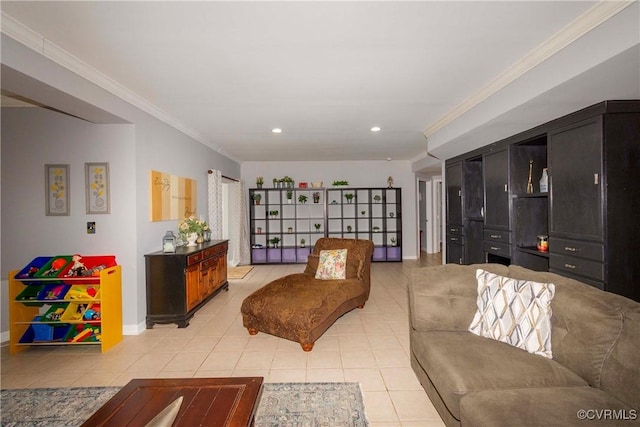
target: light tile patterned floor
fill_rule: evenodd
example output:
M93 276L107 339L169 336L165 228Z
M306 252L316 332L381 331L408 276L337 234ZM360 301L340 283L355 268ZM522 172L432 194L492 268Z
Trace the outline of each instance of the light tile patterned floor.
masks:
M372 427L385 426L440 427L445 426L410 368L406 286L412 269L421 266L440 264L440 254L424 256L418 261L372 264L372 288L369 300L363 309L350 312L339 319L316 343L312 352L304 353L298 344L262 333L251 337L243 327L239 308L243 299L252 292L275 278L303 270L304 265L280 265L256 266L244 279L230 280L230 291L219 294L196 313L188 328L179 329L174 325L159 325L137 336L125 336L123 342L105 354L90 346L58 347L32 347L18 355L10 356L6 346L1 349L1 388L125 385L132 378L178 377L263 376L266 382L310 382L345 381L361 383L364 393L366 413Z

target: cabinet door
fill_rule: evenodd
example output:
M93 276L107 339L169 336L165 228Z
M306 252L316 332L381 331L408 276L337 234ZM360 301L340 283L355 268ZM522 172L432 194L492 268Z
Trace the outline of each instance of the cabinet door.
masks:
M602 241L603 234L602 135L602 119L598 117L557 131L550 133L549 146L551 205L550 234L569 237L575 237Z
M462 163L458 162L447 166L445 174L447 195L447 223L452 224L463 224L462 213Z
M191 266L186 269L185 277L186 295L186 301L187 311L189 311L195 307L201 300L200 287L200 283L201 277L200 272L200 268L199 263Z
M484 219L485 227L490 228L509 229L509 221L508 162L508 153L506 149L497 152L486 154L484 158L485 204Z

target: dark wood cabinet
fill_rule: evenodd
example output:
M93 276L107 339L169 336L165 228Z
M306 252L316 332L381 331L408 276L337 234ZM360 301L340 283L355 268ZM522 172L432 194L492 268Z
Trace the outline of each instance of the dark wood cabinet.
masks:
M470 264L478 261L476 240L479 236L476 224L479 193L476 184L480 179L484 186L484 227L482 231L482 248L486 261L518 264L535 270L550 271L574 278L606 290L640 301L640 223L637 219L640 207L640 100L627 101L605 101L482 148L446 161L445 176L447 192L447 262ZM548 252L539 251L536 246L538 236L549 236ZM541 190L539 181L546 167L548 172L548 192ZM482 155L482 174L477 173L478 155Z
M227 271L227 260L228 242L223 240L209 242L193 247L179 247L175 253L156 252L145 255L146 276L147 310L146 322L147 328L151 329L155 323L175 323L180 327L186 327L196 311L222 289L228 290Z
M509 230L509 185L508 152L506 148L498 151L485 154L483 163L484 173L483 172L485 189L484 224L486 229L505 230Z
M550 235L558 237L575 237L588 240L603 241L603 202L602 198L603 188L603 148L602 115L591 119L551 132L549 140L550 178L552 182L551 190Z

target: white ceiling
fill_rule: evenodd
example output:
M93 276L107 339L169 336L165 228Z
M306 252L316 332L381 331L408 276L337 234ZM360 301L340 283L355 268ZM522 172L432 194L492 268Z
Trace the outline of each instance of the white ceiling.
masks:
M94 68L165 113L201 141L239 161L294 160L415 160L426 156L427 140L423 132L451 113L508 69L597 3L581 1L533 1L311 2L215 2L211 1L127 2L14 2L2 0L1 11ZM485 132L491 120L498 118L511 133L510 116L497 113L477 124ZM561 93L544 99L562 103ZM383 129L378 134L368 131L375 124ZM281 134L270 133L275 126L284 129ZM465 139L473 135L464 130Z

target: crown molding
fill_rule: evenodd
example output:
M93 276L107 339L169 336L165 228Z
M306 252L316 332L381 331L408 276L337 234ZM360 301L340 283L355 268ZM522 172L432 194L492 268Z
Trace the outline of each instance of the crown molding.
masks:
M509 67L488 84L476 92L423 131L424 136L428 138L472 109L552 56L629 6L638 0L611 1L607 0L602 0L567 25L557 33L553 35L524 57ZM426 157L426 153L422 158Z
M240 161L227 153L220 147L213 144L201 134L170 115L135 93L56 44L52 42L6 13L1 11L0 31L13 39L39 53L50 60L89 81L112 94L203 144L213 149L220 154L240 164Z

